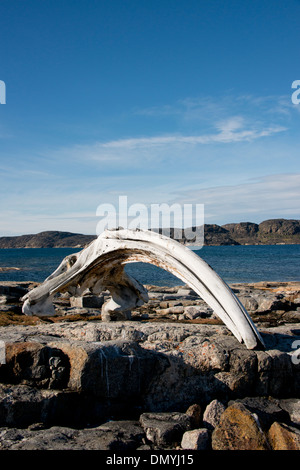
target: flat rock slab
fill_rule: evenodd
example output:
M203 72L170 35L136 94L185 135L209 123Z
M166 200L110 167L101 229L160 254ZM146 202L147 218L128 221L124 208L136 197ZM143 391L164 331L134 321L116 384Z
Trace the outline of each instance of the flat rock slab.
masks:
M34 325L10 325L0 328L0 339L6 342L33 341L44 343L55 340L60 341L64 340L75 341L99 342L119 339L130 340L146 344L155 343L163 349L166 348L164 342L168 341L172 347L172 341L175 349L178 343L192 337L214 337L217 342L217 337L231 337L234 343L238 348L239 344L225 325L221 324L197 324L185 322L181 323L160 321L149 322L145 321L120 321L112 322L90 321L60 321L56 323L42 323ZM275 327L267 327L262 325L259 329L266 344L266 349L277 349L281 351L291 352L295 350L294 342L300 339L300 323L288 323Z
M132 421L125 421L108 423L94 428L78 429L67 427L55 426L45 429L41 426L37 425L27 429L5 428L0 428L0 450L104 450L120 452L125 451L134 450L143 444L142 440L144 436L144 432L138 422Z
M300 325L283 325L278 328L260 330L268 348L263 351L250 350L236 340L224 325L205 325L156 322L96 322L63 322L24 326L9 326L0 328L0 339L5 343L7 363L0 366L0 383L24 384L41 389L64 390L83 393L108 405L113 400L125 407L136 406L152 411L166 411L185 408L196 402L207 403L217 396L227 400L247 396L268 396L291 398L298 396L300 391L300 367L295 345L300 344Z

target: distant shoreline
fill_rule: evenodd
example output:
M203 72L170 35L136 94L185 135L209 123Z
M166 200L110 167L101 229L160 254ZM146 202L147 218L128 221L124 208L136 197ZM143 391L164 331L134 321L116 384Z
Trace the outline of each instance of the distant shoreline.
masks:
M231 223L220 226L216 224L205 224L200 227L193 227L182 229L175 228L153 229L153 231L167 235L185 245L191 247L199 245L204 241L203 246L250 245L296 245L300 244L300 220L290 219L269 219L258 224L250 222ZM51 231L39 232L41 233L16 236L10 236L0 237L0 249L17 248L75 248L82 249L98 237L95 235L87 235L69 232Z
M232 244L212 244L200 246L196 244L185 244L186 247L193 248L198 248L199 250L204 247L209 247L224 246L222 247L231 246L283 246L296 245L300 245L300 241L298 242L290 242L286 243L282 242L276 243L246 243L242 244L242 243L236 244L238 243ZM29 246L7 247L0 247L0 250L4 250L15 249L19 250L24 249L78 249L82 249L87 245L77 246L69 246L64 246ZM11 269L20 269L18 268L8 268ZM1 266L0 269L4 269Z

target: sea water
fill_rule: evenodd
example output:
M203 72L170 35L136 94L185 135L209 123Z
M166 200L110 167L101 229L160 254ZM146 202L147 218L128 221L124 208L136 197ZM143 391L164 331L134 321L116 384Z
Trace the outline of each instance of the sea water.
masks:
M205 246L200 249L196 247L190 247L195 253L203 259L228 283L270 281L300 281L300 245L248 245L246 246ZM27 249L0 249L0 267L14 267L19 269L0 273L0 281L30 281L41 282L55 270L65 256L81 250L72 248L29 248ZM163 286L183 285L182 281L164 270L153 265L142 263L127 264L125 270L142 283Z

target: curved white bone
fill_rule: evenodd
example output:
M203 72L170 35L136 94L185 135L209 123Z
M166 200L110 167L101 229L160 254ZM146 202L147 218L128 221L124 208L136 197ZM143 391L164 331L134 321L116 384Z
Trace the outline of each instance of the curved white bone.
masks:
M82 295L88 288L91 293L97 294L108 289L113 297L102 306L102 319L109 320L111 312L119 312L129 319L131 309L147 301L148 297L146 289L136 280L127 274L123 269L125 264L135 262L144 262L156 265L170 272L187 284L210 306L240 342L244 342L247 348L251 349L265 344L246 310L230 288L208 264L190 249L169 238L154 232L135 230L107 230L80 252L67 256L53 273L39 286L23 297L23 312L28 315L53 315L52 298L58 292L69 292L73 295Z

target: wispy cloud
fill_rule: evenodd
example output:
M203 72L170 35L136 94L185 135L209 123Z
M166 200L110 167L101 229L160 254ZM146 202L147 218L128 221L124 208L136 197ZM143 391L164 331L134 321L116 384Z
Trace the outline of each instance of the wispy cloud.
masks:
M51 154L58 159L67 158L75 160L100 162L110 164L121 162L126 166L132 164L143 163L142 157L154 161L161 158L163 152L164 159L168 157L172 158L176 155L186 156L186 152L191 147L215 144L229 144L237 142L249 142L286 131L286 127L280 125L264 126L254 125L248 128L242 117L231 117L215 124L215 131L211 133L196 134L188 135L177 134L157 135L146 137L138 137L112 140L105 142L96 142L89 144L66 147L57 150Z
M249 180L241 183L219 186L208 185L197 190L194 189L181 191L171 203L201 203L205 205L205 219L206 223L221 223L247 221L261 221L267 218L275 218L288 217L300 218L300 209L299 205L300 197L300 173L296 174L286 174L268 175Z
M146 147L175 144L189 144L193 145L200 144L207 144L219 142L230 143L240 141L249 141L253 140L287 130L282 126L275 126L262 129L242 129L241 119L238 123L237 119L232 118L225 122L224 122L218 126L220 131L212 134L196 135L177 135L157 136L146 138L137 138L118 140L105 143L98 146L99 150L110 148L110 149L117 148L131 148Z
M254 97L250 95L233 97L229 95L219 100L209 97L183 100L174 104L144 110L144 119L157 122L156 115L168 121L168 125L138 127L140 132L120 138L117 132L114 138L84 143L75 143L55 148L36 149L31 156L29 149L19 151L22 156L15 168L12 158L3 162L0 168L4 180L0 189L2 233L32 233L43 230L67 230L85 233L95 233L97 206L102 203L116 203L120 194L128 195L130 203L201 203L205 205L206 223L226 223L248 219L254 221L272 217L298 217L300 196L298 128L297 113L284 97ZM176 116L176 123L168 120L170 116ZM150 129L142 136L141 129Z
M174 103L142 109L132 111L131 116L139 116L144 117L157 124L157 119L165 118L169 126L160 125L160 132L155 132L155 126L146 126L151 130L145 135L136 135L123 138L116 138L105 141L101 140L82 144L77 144L63 147L47 152L52 158L63 159L85 162L89 161L109 165L114 165L121 162L126 168L133 165L138 167L142 161L159 161L173 155L178 159L193 147L217 144L233 144L239 142L251 142L288 131L289 119L295 113L290 98L286 96L269 96L235 95L229 94L220 98L214 97L187 98ZM163 132L164 127L170 127L170 117L177 118L173 123L171 132Z

